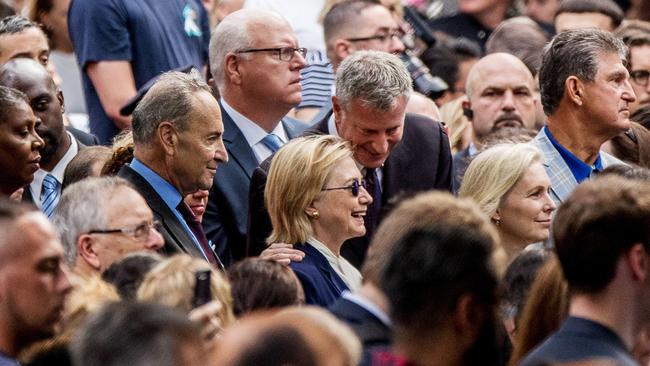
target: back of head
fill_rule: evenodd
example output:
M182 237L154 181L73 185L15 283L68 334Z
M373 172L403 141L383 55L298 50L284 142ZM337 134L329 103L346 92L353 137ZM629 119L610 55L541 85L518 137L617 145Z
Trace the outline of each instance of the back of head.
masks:
M114 285L122 300L135 300L137 290L148 271L161 261L162 257L156 253L142 252L137 252L126 255L122 259L111 264L102 274L102 279Z
M379 285L382 280L382 275L388 262L391 257L388 253L393 253L396 249L398 244L403 242L404 237L417 230L426 230L439 224L461 225L472 227L493 242L495 247L495 263L499 266L504 267L504 254L500 249L498 234L487 218L471 200L454 198L450 193L436 192L420 193L414 197L400 203L382 222L372 240L363 269L364 281Z
M612 154L616 157L626 162L641 166L641 167L650 168L650 131L638 123L636 122L631 122L631 128L626 132L615 137L610 140L610 145L612 149Z
M91 177L70 185L63 192L56 209L53 221L60 233L65 252L65 258L69 265L74 266L78 254L77 241L80 235L96 229L106 227L108 220L106 210L115 192L122 187L133 188L130 183L120 177Z
M544 265L550 254L543 249L527 249L518 254L509 265L504 276L504 294L501 307L503 320L513 320L515 325L526 299L540 267Z
M460 197L473 199L488 217L492 217L501 203L502 199L518 181L532 163L541 161L541 154L538 149L528 144L500 144L487 149L478 154L470 163L463 177L459 193Z
M191 118L196 96L200 91L211 93L210 87L203 81L196 70L192 70L189 74L177 71L167 72L162 74L141 100L133 112L132 128L135 145L146 145L152 142L159 124L164 121L171 122L178 131L185 130Z
M566 278L572 292L592 294L600 293L613 279L616 275L619 260L634 244L641 243L649 251L650 233L647 228L650 224L650 182L624 178L616 176L607 176L579 185L558 210L553 223L553 233L556 251Z
M408 342L418 339L431 339L452 330L451 318L456 316L458 311L469 311L469 308L458 309L462 299L468 297L472 299L472 310L479 314L482 321L475 324L476 332L462 335L466 337L472 334L473 339L472 344L454 345L458 350L462 349L467 364L492 364L497 358L495 315L498 284L492 261L494 246L493 238L469 226L463 225L441 224L410 233L397 244L386 267L381 286L389 301L391 318L395 324L396 341ZM480 345L481 349L473 348Z
M549 40L548 36L535 21L526 17L515 17L503 21L491 34L486 43L486 54L501 52L509 53L519 58L527 67L534 76L541 65L541 61L543 49Z
M163 305L126 302L116 302L108 305L90 319L76 336L71 346L73 357L73 364L77 366L90 365L116 366L120 365L145 366L202 365L206 362L199 328L182 313ZM187 362L188 358L195 362Z
M219 316L222 327L226 327L234 322L234 316L232 310L232 299L230 289L230 285L225 277L204 260L193 258L186 254L177 254L162 261L152 268L145 276L137 292L137 300L142 301L150 301L160 303L177 309L188 314L192 309L192 301L196 279L195 275L197 271L211 270L211 289L213 298L219 301L222 306Z
M549 116L555 113L563 99L566 79L570 76L575 76L584 81L594 81L598 70L599 56L605 54L616 54L623 60L627 59L627 49L621 40L610 33L595 29L577 29L563 32L554 37L550 44L545 49L539 74L539 80L541 99L545 114Z
M79 150L79 151L66 167L63 182L64 188L67 186L76 182L92 176L99 176L104 165L108 161L112 154L111 149L105 146L91 146Z
M0 239L0 263L11 259L13 242L11 239L10 241L13 230L13 226L18 219L25 214L30 212L34 212L35 208L26 204L21 203L17 203L6 198L0 197L0 232L4 233Z
M0 123L4 123L6 121L10 119L11 115L14 110L16 104L23 103L28 104L28 100L24 93L16 89L0 85Z
M274 155L270 168L265 189L265 203L274 229L266 242L303 243L312 233L311 224L305 210L308 206L320 193L332 168L343 159L353 156L350 144L338 137L330 135L317 135L298 138L291 141L285 145Z
M610 18L612 23L612 30L618 27L624 19L624 13L616 2L612 0L562 0L560 4L555 16L557 18L560 14L567 13L576 13L580 14L589 13L599 13Z
M239 317L247 313L258 310L278 308L287 306L298 305L304 302L304 294L300 283L290 268L274 261L257 258L247 258L229 267L228 274L231 285L231 291L233 298L233 308L235 315Z
M396 106L398 97L405 97L407 101L413 91L411 78L405 66L397 56L385 52L375 51L357 51L343 60L336 73L336 96L338 104L346 111L352 100L359 100L371 108L381 111L390 111Z
M628 47L632 47L646 45L650 45L650 22L638 20L630 20L625 22L617 28L614 34L624 42Z

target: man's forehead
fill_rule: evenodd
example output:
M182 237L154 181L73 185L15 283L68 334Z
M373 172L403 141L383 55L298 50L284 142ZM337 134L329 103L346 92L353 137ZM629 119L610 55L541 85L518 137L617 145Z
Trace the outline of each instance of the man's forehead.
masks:
M357 18L356 24L349 24L352 30L357 30L357 31L363 27L371 27L377 29L383 28L388 29L393 29L397 27L397 24L387 8L381 5L374 5L366 8L362 10Z

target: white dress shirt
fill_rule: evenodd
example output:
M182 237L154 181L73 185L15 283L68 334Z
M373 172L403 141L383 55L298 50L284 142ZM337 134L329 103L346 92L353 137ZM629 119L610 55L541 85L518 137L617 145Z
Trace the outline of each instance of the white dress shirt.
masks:
M311 245L324 255L330 265L346 284L351 291L357 291L361 286L362 276L358 270L353 266L343 257L335 254L324 244L313 237L307 238L307 243Z
M69 148L62 158L52 170L51 172L40 169L34 173L34 178L29 187L34 202L40 210L41 206L41 193L43 181L47 174L51 174L59 183L59 184L57 189L60 197L65 170L70 162L77 154L79 150L79 147L75 138L70 132L66 131L71 140Z
M222 107L231 118L240 130L254 153L259 164L260 163L273 154L272 152L262 141L268 133L257 124L241 114L234 109L222 98L221 101ZM287 143L289 139L282 123L280 121L271 133L275 135L279 138L283 145Z

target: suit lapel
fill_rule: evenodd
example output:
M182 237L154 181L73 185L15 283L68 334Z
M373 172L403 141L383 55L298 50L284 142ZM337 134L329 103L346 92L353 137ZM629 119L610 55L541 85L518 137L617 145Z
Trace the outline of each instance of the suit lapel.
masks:
M532 143L542 151L544 159L543 164L551 182L551 192L556 203L562 203L569 195L578 184L570 169L562 157L552 144L542 128Z
M228 115L222 107L222 119L224 126L224 131L223 140L228 152L230 161L226 164L238 164L250 179L253 171L258 165L257 159L240 129L237 126L229 115Z
M340 292L342 292L349 289L345 284L343 280L338 276L330 265L325 256L312 246L308 244L303 245L305 246L300 246L300 248L311 256L320 272L321 272L326 280L330 282L330 284Z

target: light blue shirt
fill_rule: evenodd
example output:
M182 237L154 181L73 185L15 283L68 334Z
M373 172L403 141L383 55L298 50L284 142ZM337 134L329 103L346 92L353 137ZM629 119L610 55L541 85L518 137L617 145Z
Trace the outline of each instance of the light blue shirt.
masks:
M151 169L135 158L133 158L130 167L144 178L153 188L173 213L194 241L195 245L201 252L206 260L208 259L197 239L187 224L181 213L176 208L183 199L183 198L177 189Z

